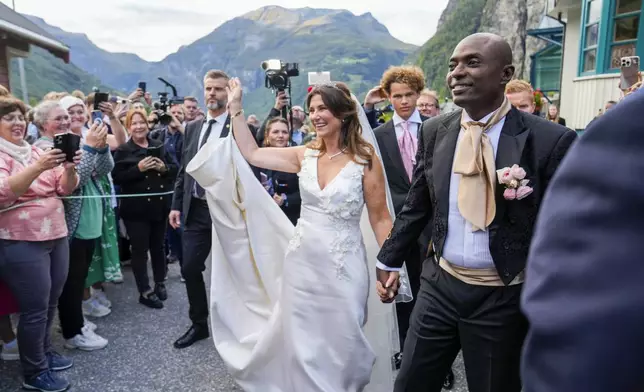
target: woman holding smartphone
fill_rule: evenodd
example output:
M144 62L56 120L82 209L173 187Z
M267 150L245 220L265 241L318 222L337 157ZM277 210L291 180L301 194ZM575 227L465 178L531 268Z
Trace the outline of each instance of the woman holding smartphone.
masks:
M172 194L164 194L172 191L174 179L178 169L166 152L162 142L148 138L149 130L147 122L147 114L144 110L134 109L128 112L125 125L131 136L130 140L118 148L115 154L115 168L112 174L115 183L121 187L121 195L137 194L142 196L121 198L120 215L124 222L132 244L132 268L140 295L139 302L147 307L160 309L167 298L167 293L164 283L166 271L166 259L164 249L165 232ZM155 286L151 288L147 271L148 250L151 257Z

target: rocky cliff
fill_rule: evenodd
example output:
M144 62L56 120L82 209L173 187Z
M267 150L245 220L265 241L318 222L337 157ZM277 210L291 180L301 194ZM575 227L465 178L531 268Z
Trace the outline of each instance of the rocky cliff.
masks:
M545 46L543 42L533 37L527 36L527 31L538 27L545 10L547 0L450 0L439 21L439 25L436 33L412 58L426 73L428 86L439 91L444 96L447 92L445 81L448 61L453 49L459 41L468 35L477 32L489 32L501 35L510 43L514 56L514 64L516 68L516 77L522 79L529 79L530 63L530 56Z

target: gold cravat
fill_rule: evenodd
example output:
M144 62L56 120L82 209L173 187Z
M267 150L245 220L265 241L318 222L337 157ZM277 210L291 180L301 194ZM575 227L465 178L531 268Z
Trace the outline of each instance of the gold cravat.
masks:
M455 153L454 172L461 175L458 193L458 206L461 214L473 227L473 231L484 230L489 226L495 217L496 209L494 192L496 179L496 169L493 149L486 131L499 122L511 110L511 105L506 98L501 106L487 123L483 123L471 121L461 124L464 130L464 134Z

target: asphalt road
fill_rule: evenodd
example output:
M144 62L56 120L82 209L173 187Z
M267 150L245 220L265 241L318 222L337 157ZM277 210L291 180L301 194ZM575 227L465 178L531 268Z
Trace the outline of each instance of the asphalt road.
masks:
M72 383L72 391L79 392L222 392L241 391L228 374L210 339L202 341L192 347L182 350L175 350L172 346L173 341L185 332L189 324L185 287L179 280L178 265L171 265L167 286L169 297L163 310L153 310L138 304L138 295L131 271L127 267L124 272L125 282L119 285L107 285L107 293L113 304L112 313L104 319L93 320L98 326L97 333L110 341L109 345L103 350L91 352L67 351L62 348L62 337L55 332L55 346L62 353L75 358L75 367L63 373ZM0 392L22 391L19 362L0 362ZM456 384L453 392L467 392L461 358L455 364Z

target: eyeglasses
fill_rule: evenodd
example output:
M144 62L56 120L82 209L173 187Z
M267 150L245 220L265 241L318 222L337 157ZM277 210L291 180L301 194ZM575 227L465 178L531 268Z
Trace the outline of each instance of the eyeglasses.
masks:
M52 119L50 119L51 121L61 123L59 122L68 121L70 119L69 115L60 115L62 116L58 116Z
M25 118L24 115L19 115L10 114L2 116L2 120L8 122L16 122L20 123L21 122L25 122Z

